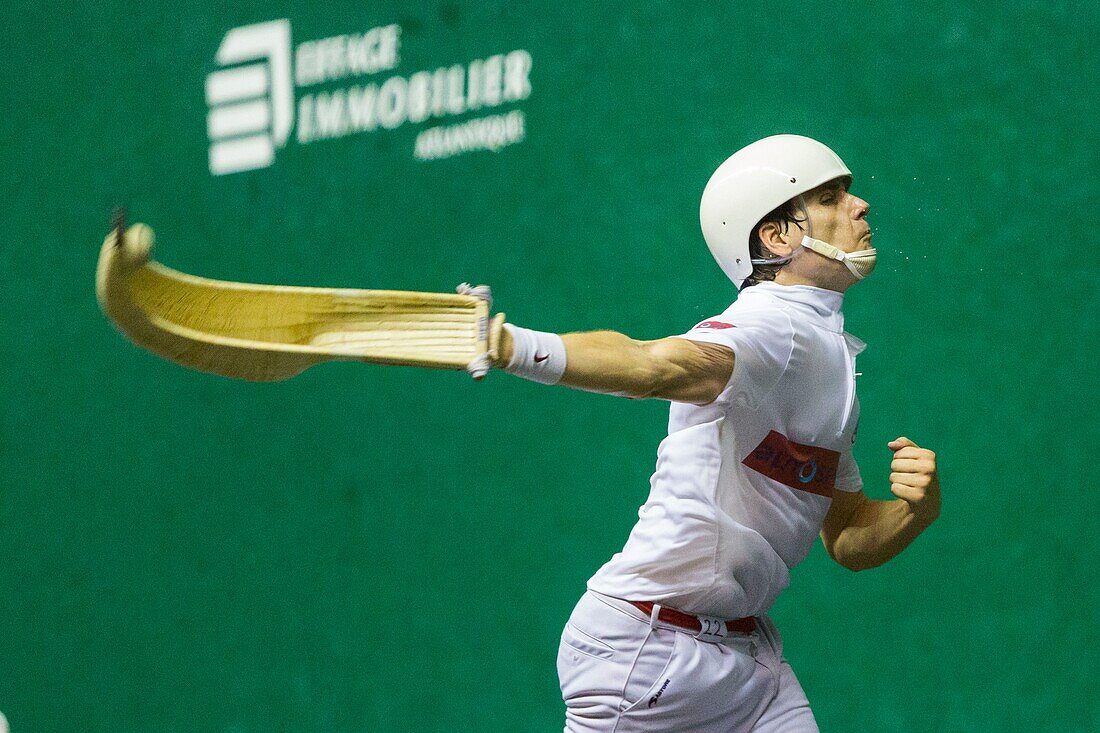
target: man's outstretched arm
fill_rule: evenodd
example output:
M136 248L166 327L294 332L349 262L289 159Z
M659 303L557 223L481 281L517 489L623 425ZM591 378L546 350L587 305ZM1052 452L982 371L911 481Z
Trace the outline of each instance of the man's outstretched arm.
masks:
M894 452L890 473L891 490L898 498L890 501L870 500L861 492L836 491L820 535L827 550L839 564L852 570L862 570L878 566L895 557L939 517L940 509L940 491L935 454L903 436L887 444Z
M705 405L717 398L728 383L734 367L734 352L728 347L674 337L651 341L638 341L613 330L564 334L560 337L565 349L565 369L560 379L560 384L580 389L635 398L654 398ZM504 330L496 357L496 367L506 367L513 358L513 339L510 331ZM540 355L536 349L533 356L537 360Z

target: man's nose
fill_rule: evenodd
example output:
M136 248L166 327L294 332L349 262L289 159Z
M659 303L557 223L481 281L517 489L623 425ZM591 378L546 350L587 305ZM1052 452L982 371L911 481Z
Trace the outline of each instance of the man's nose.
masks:
M869 211L870 207L866 201L856 196L852 196L852 206L853 218L857 220L864 218Z

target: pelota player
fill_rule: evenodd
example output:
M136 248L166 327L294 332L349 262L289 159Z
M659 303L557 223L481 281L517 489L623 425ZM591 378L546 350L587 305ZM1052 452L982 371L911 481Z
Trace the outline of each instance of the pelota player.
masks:
M851 172L831 149L804 136L780 135L759 140L734 154L715 171L701 197L701 223L706 242L725 273L742 290L735 304L680 336L641 343L616 332L549 334L506 325L497 362L510 372L541 382L628 396L671 400L668 436L660 445L650 493L624 548L592 577L563 631L557 669L566 706L566 731L647 731L706 732L818 730L806 698L783 654L781 637L766 613L789 580L789 570L805 557L818 534L837 563L854 570L877 566L898 554L939 515L940 495L934 454L903 437L890 442L892 502L866 499L852 451L859 417L854 360L865 345L843 330L843 292L873 270L876 255L866 219L868 204L850 192Z

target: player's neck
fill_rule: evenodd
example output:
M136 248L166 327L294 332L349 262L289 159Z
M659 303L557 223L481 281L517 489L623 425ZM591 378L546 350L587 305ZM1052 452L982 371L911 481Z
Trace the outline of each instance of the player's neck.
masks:
M799 272L797 268L792 268L792 266L797 260L778 272L773 282L780 285L803 285L832 290L843 294L854 282L853 278L841 274L823 273L819 271L807 273Z

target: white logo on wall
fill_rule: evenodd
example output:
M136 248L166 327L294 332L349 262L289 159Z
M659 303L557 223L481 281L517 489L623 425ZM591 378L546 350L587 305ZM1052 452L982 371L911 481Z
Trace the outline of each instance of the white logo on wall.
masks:
M214 59L221 68L207 76L205 93L208 106L209 168L214 176L272 166L278 149L285 147L296 124L295 141L304 144L451 117L471 112L487 112L528 99L531 93L530 74L533 59L528 51L520 49L428 70L333 88L309 89L343 80L394 71L400 61L401 26L380 26L361 33L303 42L294 49L293 71L290 21L282 19L231 29L221 42ZM513 108L453 124L430 127L419 132L412 150L415 158L424 162L478 150L496 151L525 139L524 111ZM295 101L295 90L304 90Z

